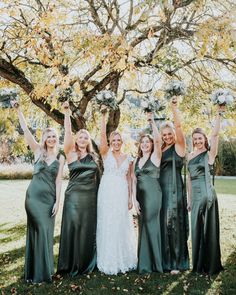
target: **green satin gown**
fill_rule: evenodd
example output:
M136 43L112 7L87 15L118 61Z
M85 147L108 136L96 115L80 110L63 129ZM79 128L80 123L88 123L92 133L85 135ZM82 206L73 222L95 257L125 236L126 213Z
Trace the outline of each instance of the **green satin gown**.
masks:
M58 273L66 273L73 277L77 275L92 272L96 265L96 234L97 212L97 200L98 178L98 168L91 155L89 153L87 156L81 159L73 162L68 165L70 174L68 186L65 193L65 198L63 211L61 233L58 264Z
M39 160L35 163L34 168L33 177L27 190L26 194L25 207L27 215L27 230L26 245L25 268L25 280L33 283L48 282L52 280L52 276L54 272L53 243L54 225L54 218L51 217L52 213L52 209L56 199L56 187L55 182L59 166L59 161L55 160L49 167L45 162Z
M149 158L141 169L139 167L139 158L136 162L135 169L135 174L137 178L137 195L136 197L140 205L141 211L138 222L139 226L138 253L138 264L137 269L140 274L146 273L157 272L163 272L162 265L161 242L160 219L160 214L162 199L162 194L159 182L159 178L160 168L155 166Z
M175 150L175 145L172 145L171 147L164 151L162 155L160 175L160 181L163 197L162 201L161 218L162 244L163 271L180 270L185 270L189 269L189 257L187 243L189 228L187 205L187 200L182 179L181 172L183 165L183 158L178 155Z
M189 161L188 167L191 179L191 224L192 246L192 256L193 272L206 273L210 275L217 273L223 269L221 263L221 257L219 237L219 214L217 196L214 188L211 182L210 171L211 167L208 163L208 152L203 152Z

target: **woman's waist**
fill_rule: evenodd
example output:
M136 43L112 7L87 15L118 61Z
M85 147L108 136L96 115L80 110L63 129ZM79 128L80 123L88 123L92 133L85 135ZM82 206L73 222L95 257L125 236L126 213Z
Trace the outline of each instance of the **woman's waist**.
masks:
M205 180L205 174L200 174L196 175L190 175L191 182L192 181Z
M108 179L113 178L117 178L126 180L126 174L119 172L113 171L115 172L105 172L102 174L102 178L106 178Z

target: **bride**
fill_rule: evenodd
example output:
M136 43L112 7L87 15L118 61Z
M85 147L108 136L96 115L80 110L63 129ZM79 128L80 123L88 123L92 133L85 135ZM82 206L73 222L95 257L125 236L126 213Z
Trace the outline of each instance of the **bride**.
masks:
M101 110L102 114L100 152L103 160L104 170L100 184L98 193L97 220L97 265L99 270L106 274L115 275L120 272L123 273L136 268L137 260L136 248L137 244L131 213L128 211L132 208L131 185L131 180L130 176L131 168L131 162L128 156L121 152L122 140L120 133L116 131L112 132L109 138L110 147L108 144L106 134L106 107L103 105Z

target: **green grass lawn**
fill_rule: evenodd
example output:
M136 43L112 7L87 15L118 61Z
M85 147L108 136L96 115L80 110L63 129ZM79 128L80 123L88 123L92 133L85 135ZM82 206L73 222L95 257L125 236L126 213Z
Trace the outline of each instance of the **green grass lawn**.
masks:
M22 278L23 274L26 218L24 210L24 198L26 189L29 181L0 181L0 285L1 295L8 294L81 294L89 295L108 294L177 294L236 294L236 229L235 225L236 215L236 181L231 179L216 179L216 187L218 194L220 212L222 260L225 270L218 275L211 277L193 274L189 271L181 273L175 276L168 274L159 274L157 273L145 276L141 276L133 272L128 273L124 275L112 276L104 275L96 271L91 274L78 277L74 279L57 277L56 276L52 284L38 284L34 285L26 284ZM62 197L60 210L57 218L55 232L55 267L57 258L63 198ZM65 188L67 182L64 182L63 189Z

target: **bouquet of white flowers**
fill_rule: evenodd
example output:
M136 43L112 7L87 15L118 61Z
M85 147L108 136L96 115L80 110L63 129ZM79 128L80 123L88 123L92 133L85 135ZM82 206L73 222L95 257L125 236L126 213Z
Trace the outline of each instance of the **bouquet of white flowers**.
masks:
M181 81L175 80L171 80L170 82L165 89L165 96L167 99L171 99L173 96L177 96L184 95L186 91L185 84Z
M15 89L1 89L0 92L0 107L5 108L12 108L11 101L14 100L18 101L18 91Z
M165 105L161 104L158 100L153 100L155 99L148 97L150 96L146 96L144 100L141 103L141 107L142 107L144 112L146 113L148 112L152 112L152 113L161 111L165 109Z
M217 104L221 106L224 105L232 105L234 101L235 98L231 92L227 89L219 89L214 92L213 92L211 96L211 102L212 100L213 104Z
M103 90L96 94L95 99L97 104L101 107L103 105L104 105L113 110L114 110L118 109L118 105L116 101L116 98L115 93L110 90Z

